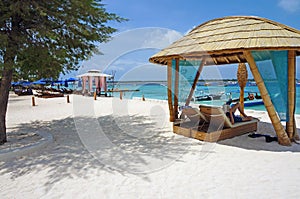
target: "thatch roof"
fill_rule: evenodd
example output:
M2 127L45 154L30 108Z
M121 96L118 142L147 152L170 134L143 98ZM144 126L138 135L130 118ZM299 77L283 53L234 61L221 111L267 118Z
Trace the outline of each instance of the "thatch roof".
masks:
M206 61L206 65L238 63L246 62L242 52L245 50L296 50L297 54L300 55L300 31L287 26L264 18L248 16L232 16L212 20L202 24L195 28L186 35L166 48L156 54L149 59L150 62L166 65L168 60L176 58L183 59L200 59L206 56L210 56Z

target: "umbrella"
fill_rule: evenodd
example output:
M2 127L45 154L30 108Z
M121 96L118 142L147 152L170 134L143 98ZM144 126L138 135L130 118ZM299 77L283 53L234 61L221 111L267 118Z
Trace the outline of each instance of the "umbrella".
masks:
M60 80L55 80L54 83L59 84L61 84L65 82L61 80Z
M46 83L46 81L42 79L32 82L32 84L39 85L45 85Z
M11 85L14 86L18 86L19 85L24 86L28 86L32 84L31 82L27 81L20 81L18 82L12 82Z
M47 79L41 78L43 79L37 80L43 82L47 84L52 82L52 77L51 79Z
M70 78L69 78L66 80L64 81L70 82L74 82L79 80L77 79L72 77Z

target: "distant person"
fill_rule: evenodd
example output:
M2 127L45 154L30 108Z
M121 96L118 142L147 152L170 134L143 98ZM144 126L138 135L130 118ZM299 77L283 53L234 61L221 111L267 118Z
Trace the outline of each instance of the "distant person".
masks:
M256 93L255 96L256 99L262 99L262 97L257 94L259 93Z
M254 94L250 93L248 93L248 99L250 100L254 100L255 99Z
M233 125L236 122L240 122L249 121L253 119L251 116L247 116L241 108L240 105L240 103L238 102L235 104L231 106L230 105L232 101L232 99L230 99L223 105L223 109L226 114L226 115L230 120L230 121ZM235 115L235 112L238 108L239 112L245 117L243 117L239 115Z

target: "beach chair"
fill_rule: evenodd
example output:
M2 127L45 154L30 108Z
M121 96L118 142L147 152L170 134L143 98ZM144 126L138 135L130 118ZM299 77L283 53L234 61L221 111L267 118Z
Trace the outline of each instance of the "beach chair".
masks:
M216 129L216 131L211 131L205 132L211 134L210 138L210 141L215 141L222 140L230 138L247 133L252 132L257 130L257 127L258 119L254 118L250 121L239 122L235 122L234 124L231 123L229 119L226 115L221 107L214 106L200 105L199 108L200 108L200 112L205 116L207 121L209 122L209 126L213 129Z
M186 120L190 120L193 126L194 127L198 127L198 129L200 129L204 127L208 122L207 118L201 113L199 108L189 107L190 108L186 108L182 109L181 118L186 118Z
M223 124L223 127L226 128L232 128L233 126L229 119L226 115L221 107L211 106L204 105L200 105L199 107L201 112L206 119L210 123L213 125L215 125L219 126L219 124Z
M239 122L232 124L229 119L226 115L221 107L204 105L199 106L200 109L191 108L191 109L184 110L182 114L188 118L189 118L190 122L185 122L178 125L174 123L173 128L173 132L187 137L191 137L196 139L205 141L210 142L216 142L222 140L227 139L247 133L256 131L257 127L258 119L253 118L251 121ZM196 121L205 121L201 123ZM186 125L191 124L193 125Z
M180 134L185 136L190 137L190 133L192 128L201 128L207 124L207 121L205 116L201 113L199 108L195 108L190 106L183 106L185 107L180 107L181 113L179 119L178 119L174 122L173 129L174 133Z
M183 108L182 109L182 110L180 118L183 119L187 118L191 121L193 122L206 121L206 117L200 112L199 108L187 107Z

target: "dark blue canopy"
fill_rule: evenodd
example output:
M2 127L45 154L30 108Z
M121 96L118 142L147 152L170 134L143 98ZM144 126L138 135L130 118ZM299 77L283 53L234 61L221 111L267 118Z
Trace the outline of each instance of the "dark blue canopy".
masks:
M65 80L68 82L71 82L78 81L78 79L72 77Z
M18 86L19 85L24 86L28 86L32 84L32 82L26 81L20 81L18 82L12 82L11 85L14 86Z
M47 82L43 79L38 80L31 83L33 84L38 85L45 85L46 83Z

